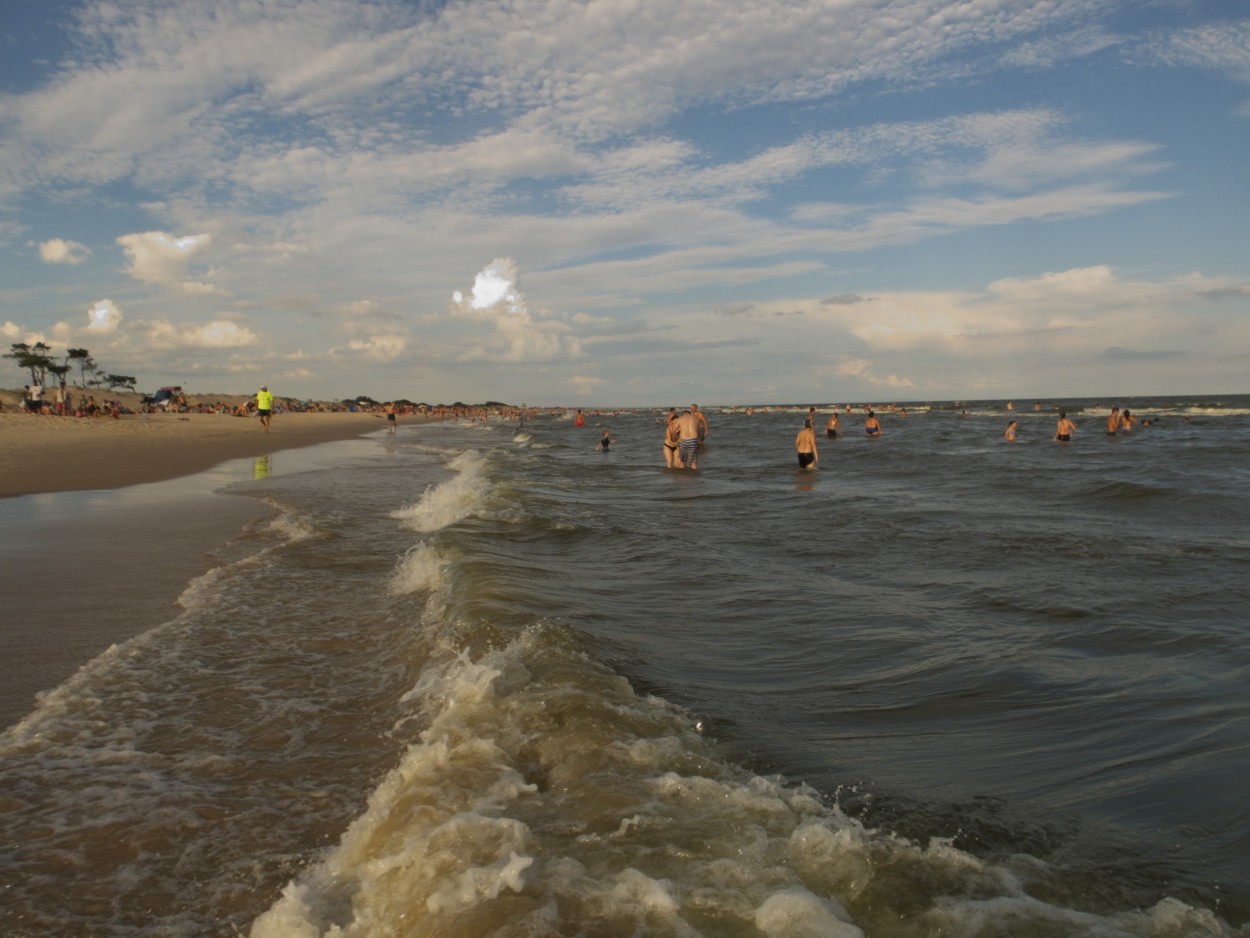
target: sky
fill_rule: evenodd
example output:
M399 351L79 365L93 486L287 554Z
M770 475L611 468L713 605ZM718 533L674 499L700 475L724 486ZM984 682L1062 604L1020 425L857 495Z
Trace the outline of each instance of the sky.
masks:
M0 8L0 342L86 348L105 372L136 376L141 391L178 383L194 394L247 393L265 383L280 396L605 407L1045 398L1250 393L1250 3L1245 0L379 0L6 0ZM20 387L24 373L0 361L0 386Z

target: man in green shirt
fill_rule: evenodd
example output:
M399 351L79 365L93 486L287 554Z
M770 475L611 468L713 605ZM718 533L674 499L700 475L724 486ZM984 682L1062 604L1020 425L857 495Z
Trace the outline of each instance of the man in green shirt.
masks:
M262 385L257 395L257 403L258 415L265 434L269 432L273 405L273 395L268 389L266 385Z

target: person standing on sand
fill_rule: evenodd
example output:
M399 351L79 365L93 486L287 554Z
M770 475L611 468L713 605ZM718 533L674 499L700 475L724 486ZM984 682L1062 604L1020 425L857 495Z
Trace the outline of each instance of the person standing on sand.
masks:
M271 418L273 406L273 394L268 390L267 385L262 385L257 395L257 411L264 432L268 433L270 430Z
M795 443L798 461L801 470L810 471L815 471L818 460L818 453L815 434L812 422L809 418L804 423L803 427L796 436Z
M387 434L395 434L397 423L397 405L393 402L389 402L386 406L386 412L389 429Z
M1066 416L1066 411L1060 409L1056 432L1054 439L1061 442L1069 442L1072 434L1078 426Z

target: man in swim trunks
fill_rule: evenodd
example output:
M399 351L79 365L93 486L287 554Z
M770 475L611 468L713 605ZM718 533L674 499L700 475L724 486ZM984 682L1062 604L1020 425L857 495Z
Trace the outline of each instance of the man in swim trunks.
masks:
M818 453L815 434L811 420L807 419L797 435L795 441L798 463L801 470L814 471L818 460Z
M831 414L826 426L826 436L829 438L836 438L840 429L840 420L836 411Z
M882 428L879 420L875 415L874 410L869 410L867 418L865 422L865 428L867 436L874 437L882 435Z
M697 469L697 454L699 442L700 421L688 407L675 421L677 437L679 441L678 448L678 453L683 469Z

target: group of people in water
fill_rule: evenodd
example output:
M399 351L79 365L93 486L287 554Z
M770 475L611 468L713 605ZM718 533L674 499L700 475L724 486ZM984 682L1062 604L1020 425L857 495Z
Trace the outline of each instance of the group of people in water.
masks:
M698 470L699 452L709 433L709 422L705 412L695 403L680 411L675 406L656 420L666 426L662 448L666 469ZM814 471L819 463L818 428L820 422L816 407L808 407L803 425L793 441L800 470ZM1149 418L1139 420L1126 408L1113 407L1106 421L1106 435L1113 436L1152 425ZM1078 425L1060 408L1053 440L1069 443ZM884 428L874 409L869 405L864 411L864 434L870 440L884 437ZM845 434L842 417L835 408L823 423L826 438L835 439ZM1007 442L1016 442L1019 428L1018 420L1011 419L1002 435ZM615 440L606 430L595 449L607 453ZM574 417L575 426L586 427L586 416L580 409ZM891 405L890 410L898 416L907 417L907 410ZM853 412L849 404L844 415L849 417ZM746 415L752 415L755 408L745 408ZM1012 411L1015 405L1008 403L1007 410ZM969 413L965 410L961 416L968 417ZM1034 409L1041 410L1040 402Z

